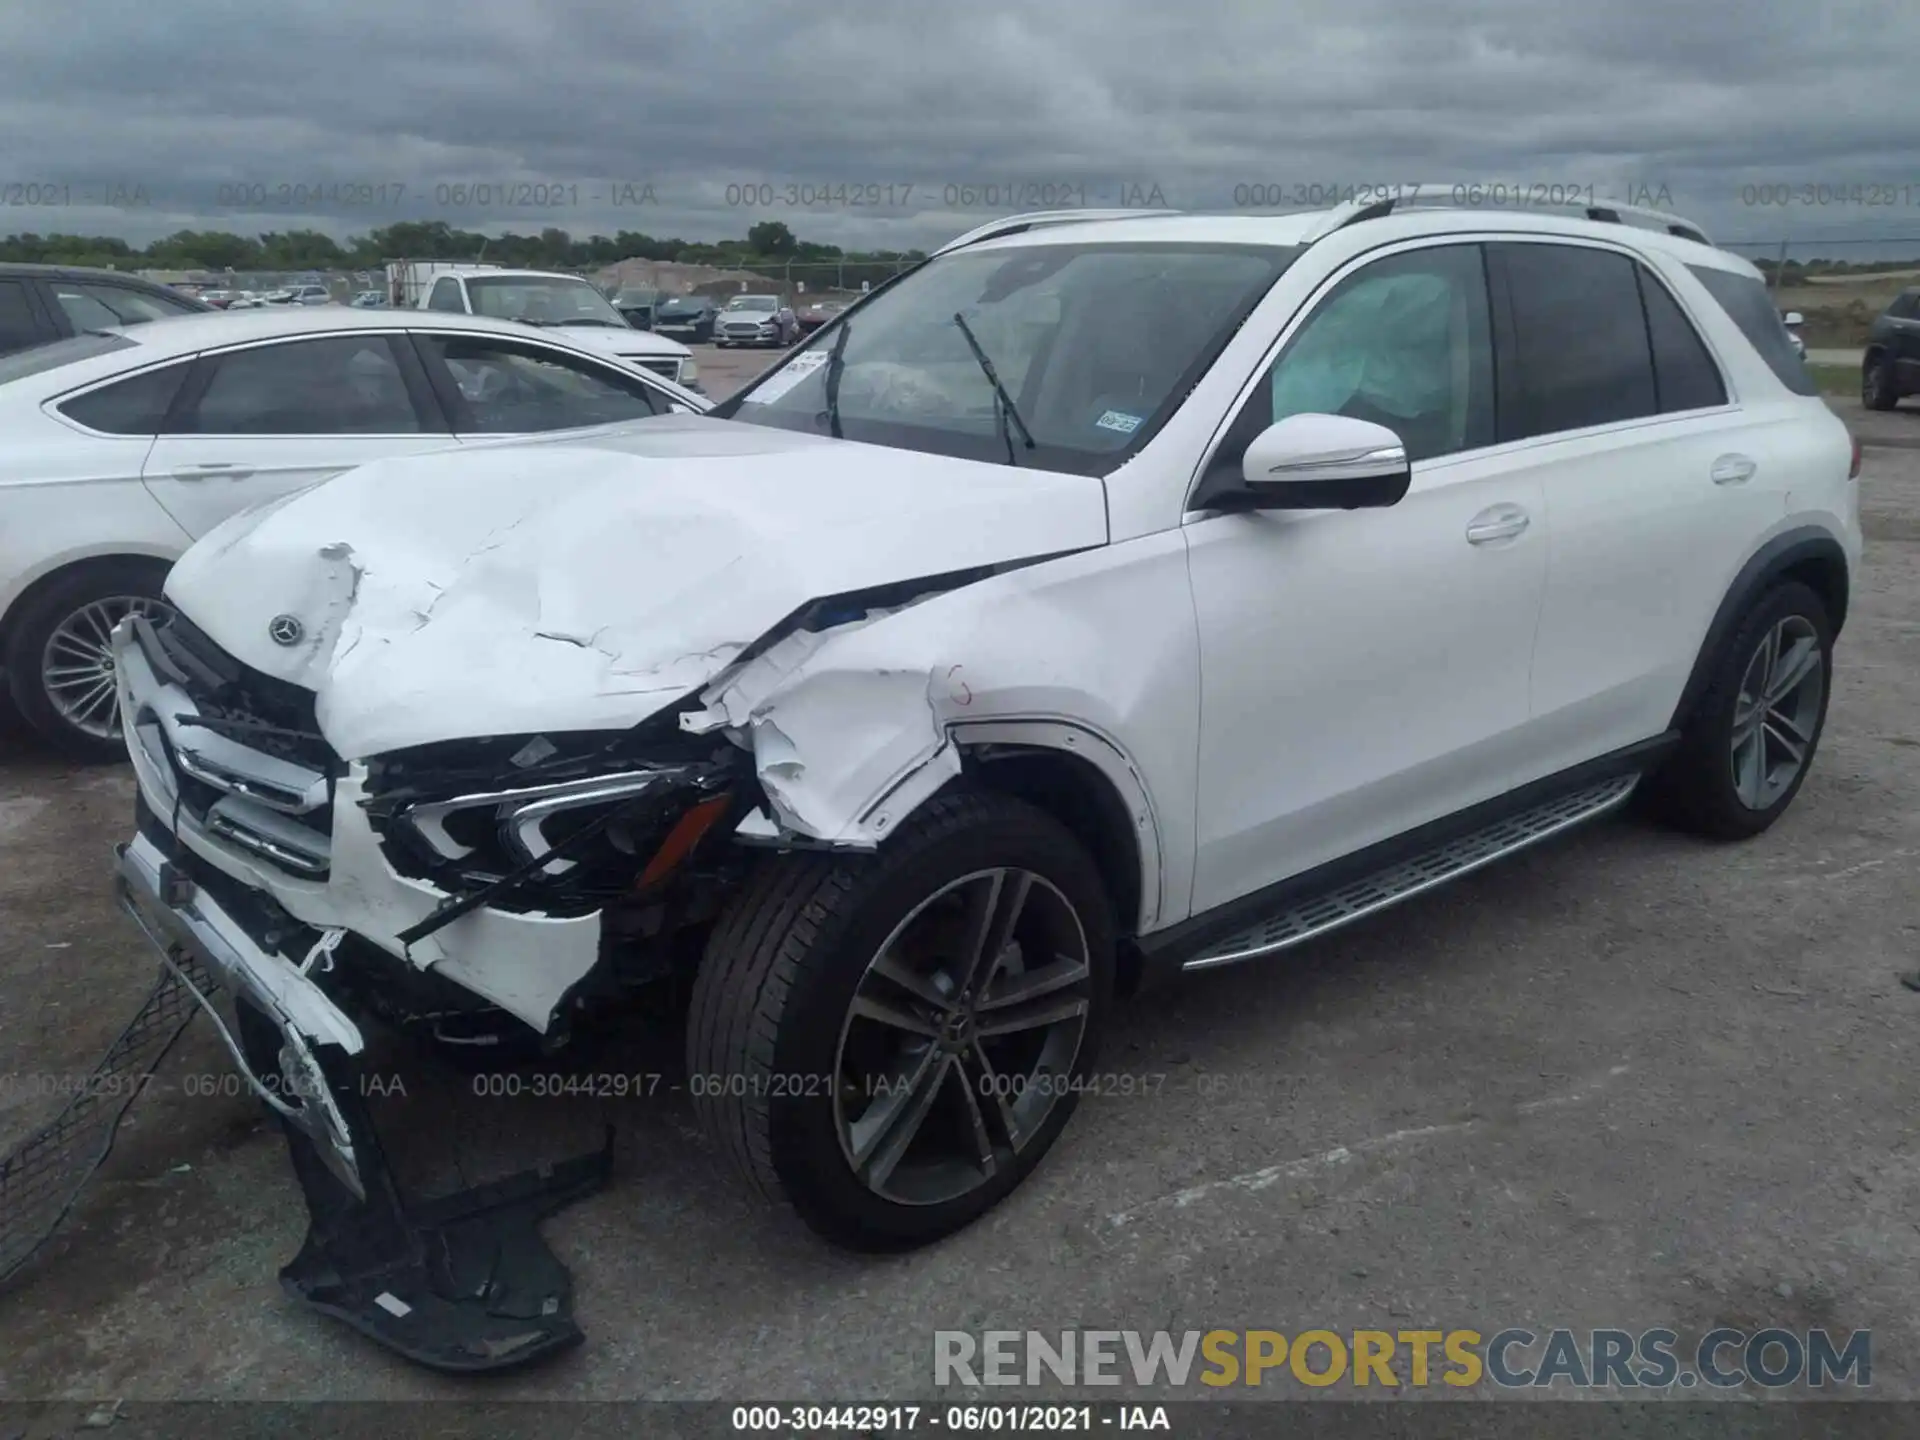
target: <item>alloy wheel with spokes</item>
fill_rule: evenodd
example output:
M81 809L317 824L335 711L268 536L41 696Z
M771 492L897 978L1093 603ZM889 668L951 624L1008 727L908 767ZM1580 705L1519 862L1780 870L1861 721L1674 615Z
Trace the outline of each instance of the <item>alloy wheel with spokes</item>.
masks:
M1769 629L1748 661L1734 706L1731 752L1735 792L1742 804L1753 811L1766 811L1785 793L1804 768L1817 735L1823 707L1826 674L1820 634L1806 616L1787 615Z
M939 1204L986 1184L1034 1138L1066 1091L1088 1019L1092 974L1085 932L1069 900L1047 879L1025 869L993 868L955 879L912 910L866 966L843 1025L836 1060L836 1122L844 1156L866 1187L897 1204Z
M136 595L111 595L95 599L70 613L52 629L41 652L40 683L51 708L74 730L99 741L118 739L120 730L111 639L114 628L130 614L159 619L169 612L163 601Z
M1679 742L1646 785L1648 803L1657 814L1694 833L1717 840L1746 840L1768 829L1792 803L1810 771L1823 729L1831 693L1833 631L1827 599L1801 579L1781 580L1751 601L1729 636L1715 645L1699 700L1682 706Z
M1079 839L1054 816L1016 795L960 790L928 801L872 856L787 853L761 863L714 927L695 981L688 1023L689 1088L701 1127L756 1191L790 1205L818 1234L860 1250L898 1250L930 1243L971 1223L1015 1190L1052 1149L1091 1082L1114 985L1115 921L1104 875Z

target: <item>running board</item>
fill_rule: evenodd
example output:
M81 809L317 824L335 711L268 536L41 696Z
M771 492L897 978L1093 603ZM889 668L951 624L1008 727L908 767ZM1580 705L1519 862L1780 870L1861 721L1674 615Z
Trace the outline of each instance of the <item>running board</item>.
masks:
M1618 807L1629 797L1640 777L1635 773L1597 783L1545 802L1309 900L1214 944L1180 967L1191 972L1276 953L1457 878Z

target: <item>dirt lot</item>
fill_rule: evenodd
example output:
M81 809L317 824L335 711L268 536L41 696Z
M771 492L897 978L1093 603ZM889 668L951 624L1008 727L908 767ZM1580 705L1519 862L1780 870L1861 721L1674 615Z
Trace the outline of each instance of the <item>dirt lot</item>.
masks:
M784 352L771 349L744 349L731 347L723 350L711 345L694 345L693 349L699 369L699 381L707 395L716 402L726 398L761 373Z
M1896 270L1862 275L1813 276L1804 284L1788 286L1773 292L1776 305L1783 313L1798 311L1804 316L1803 335L1809 347L1857 350L1865 341L1870 324L1900 292L1916 283L1914 270Z
M1896 982L1920 957L1920 414L1851 412L1873 437L1864 478L1869 546L1819 764L1789 817L1757 843L1716 849L1621 819L1397 909L1277 964L1216 971L1119 1017L1107 1067L1158 1081L1150 1098L1089 1098L1056 1153L1022 1192L981 1225L926 1253L877 1261L833 1252L734 1189L673 1091L625 1102L475 1100L466 1081L410 1064L382 1113L404 1177L420 1187L470 1180L589 1147L602 1119L620 1128L616 1183L547 1226L575 1273L588 1346L548 1369L485 1387L488 1397L908 1398L928 1395L935 1328L1377 1328L1669 1326L1692 1338L1714 1325L1873 1328L1873 1393L1920 1399L1920 1131L1913 1120L1920 997ZM248 1101L216 1092L227 1068L208 1027L198 1023L135 1115L56 1253L0 1302L0 1398L396 1398L474 1393L407 1367L282 1297L274 1272L298 1248L304 1215L280 1143ZM0 758L0 1026L0 1142L20 1135L44 1109L26 1077L83 1073L150 984L152 964L106 898L107 849L127 832L131 785L122 771L65 769L19 748ZM640 1024L619 1064L671 1075L681 1065L670 1034Z

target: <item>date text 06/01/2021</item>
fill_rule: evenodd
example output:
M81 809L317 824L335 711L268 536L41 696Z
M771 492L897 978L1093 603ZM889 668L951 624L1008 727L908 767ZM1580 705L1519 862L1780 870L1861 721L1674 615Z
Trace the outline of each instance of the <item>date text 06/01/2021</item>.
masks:
M742 1433L775 1432L790 1435L845 1433L906 1433L922 1430L967 1433L1090 1433L1101 1430L1172 1432L1173 1427L1166 1406L1112 1403L1099 1405L1021 1404L961 1404L942 1406L887 1404L807 1405L745 1405L732 1407L731 1429Z

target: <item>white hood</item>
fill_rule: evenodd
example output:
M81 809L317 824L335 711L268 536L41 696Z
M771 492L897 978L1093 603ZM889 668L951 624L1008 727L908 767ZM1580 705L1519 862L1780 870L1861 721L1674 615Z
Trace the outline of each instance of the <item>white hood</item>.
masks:
M1107 539L1104 485L1097 479L963 461L689 415L612 426L589 438L526 441L379 461L228 520L191 549L169 576L167 596L218 644L248 665L315 691L320 726L348 759L447 738L630 726L712 679L745 647L809 600L893 582L1098 545ZM305 634L292 646L270 640L269 621L292 615Z
M693 353L686 345L650 332L631 328L618 329L607 326L575 325L550 326L551 332L580 347L623 357L641 355L684 360Z

